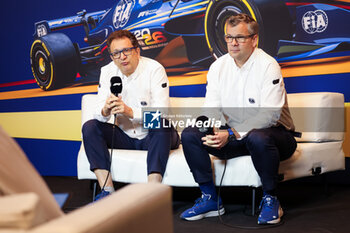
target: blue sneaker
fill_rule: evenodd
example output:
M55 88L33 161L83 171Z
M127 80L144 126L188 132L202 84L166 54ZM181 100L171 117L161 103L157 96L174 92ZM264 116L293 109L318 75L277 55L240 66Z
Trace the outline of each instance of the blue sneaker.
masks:
M97 195L96 196L94 200L94 202L99 200L111 194L110 192L106 191L104 189Z
M277 197L269 195L265 195L262 199L259 209L260 209L260 213L258 219L258 224L276 224L280 222L281 218L283 215L283 211L277 198Z
M210 194L206 194L202 193L202 197L197 199L193 207L186 210L180 215L180 218L191 221L198 220L207 217L212 217L216 216L223 215L225 212L224 208L222 204L221 198L217 197L219 198L219 209L218 211L217 201L212 200Z

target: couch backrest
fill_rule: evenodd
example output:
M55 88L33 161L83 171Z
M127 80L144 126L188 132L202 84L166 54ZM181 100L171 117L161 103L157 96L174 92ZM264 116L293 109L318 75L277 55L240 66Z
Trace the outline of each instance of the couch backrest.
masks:
M173 97L171 98L170 99L170 103L171 107L177 107L175 108L184 107L202 107L204 103L204 98L202 97L187 97L185 98Z
M316 92L314 93L302 93L288 94L288 101L291 114L297 131L302 132L302 138L297 138L297 141L311 141L315 142L344 140L344 94L327 92ZM170 100L171 107L177 108L182 107L201 107L204 102L204 98L200 97L191 98L173 97ZM93 117L93 106L95 106L97 95L91 94L83 95L82 106L82 123Z
M82 125L87 121L94 118L94 114L97 107L97 94L84 94L82 98L82 106L81 104L82 112Z
M320 142L325 141L336 141L344 139L345 120L344 109L344 94L327 92L316 92L314 93L301 93L287 94L289 107L297 131L298 131L303 133L301 138L297 138L297 141L301 141L305 142L310 141Z

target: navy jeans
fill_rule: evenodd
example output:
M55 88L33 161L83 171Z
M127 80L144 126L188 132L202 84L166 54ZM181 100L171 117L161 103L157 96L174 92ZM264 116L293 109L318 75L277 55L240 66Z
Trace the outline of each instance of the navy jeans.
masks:
M114 142L113 147L116 149L147 150L148 150L147 157L147 170L148 174L153 173L160 173L163 177L165 170L169 155L170 149L174 149L178 148L180 140L177 131L172 128L150 129L147 136L141 140L134 138L132 138L127 135L117 126L115 126L114 135ZM110 170L110 154L108 148L111 148L112 140L113 125L108 123L104 123L94 119L86 122L83 126L82 130L84 146L90 165L90 170L101 169Z
M214 148L203 145L201 138L205 136L205 134L200 132L198 128L192 127L186 128L182 133L181 138L186 159L196 182L200 184L208 182L213 180L210 158L208 154L209 153L214 155L221 159L228 159L245 155L251 155L254 166L261 179L262 185L264 191L271 191L276 189L278 181L278 174L279 162L291 157L295 150L297 145L292 132L286 130L283 126L263 129L255 129L253 130L241 140L229 141L223 148L219 149Z

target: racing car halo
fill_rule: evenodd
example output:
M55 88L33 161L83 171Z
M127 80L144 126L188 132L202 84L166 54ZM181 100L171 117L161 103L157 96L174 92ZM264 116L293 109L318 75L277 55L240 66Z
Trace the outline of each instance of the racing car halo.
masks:
M259 23L260 27L258 46L282 62L301 60L310 55L315 50L317 54L342 49L349 50L349 46L343 43L350 43L350 30L339 27L340 23L350 21L350 1L330 0L309 1L295 0L118 0L110 9L89 13L84 10L70 17L38 22L35 25L34 41L31 47L30 58L32 71L38 85L44 90L51 90L74 84L78 73L83 79L98 82L100 68L111 61L105 40L112 31L123 29L129 30L135 34L141 48L141 54L158 60L166 69L168 73L182 73L194 70L207 69L214 60L227 52L224 37L224 27L226 19L231 15L243 12L252 16ZM66 34L57 31L76 26L83 26L85 32L84 39L86 46L81 48L78 43L73 42Z

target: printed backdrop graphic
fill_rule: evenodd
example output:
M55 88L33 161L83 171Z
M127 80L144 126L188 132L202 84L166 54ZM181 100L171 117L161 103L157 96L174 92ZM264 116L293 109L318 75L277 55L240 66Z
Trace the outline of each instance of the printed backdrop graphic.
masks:
M350 28L343 25L350 20L350 2L338 0L329 1L323 0L178 0L106 0L97 2L92 0L58 1L46 1L40 0L24 1L14 0L3 3L4 9L0 17L3 27L1 41L3 45L0 82L0 124L21 146L42 175L76 175L76 160L81 141L81 96L88 93L96 93L100 68L111 61L106 44L106 39L110 32L121 29L127 29L134 33L139 43L142 55L156 59L165 67L169 78L171 97L204 97L207 71L213 61L227 52L223 35L225 22L230 15L242 12L250 15L261 24L258 46L276 58L281 66L288 93L305 92L339 92L344 94L347 110L346 121L346 139L344 146L346 156L350 158L350 149L348 145L350 118L349 111L350 91Z

